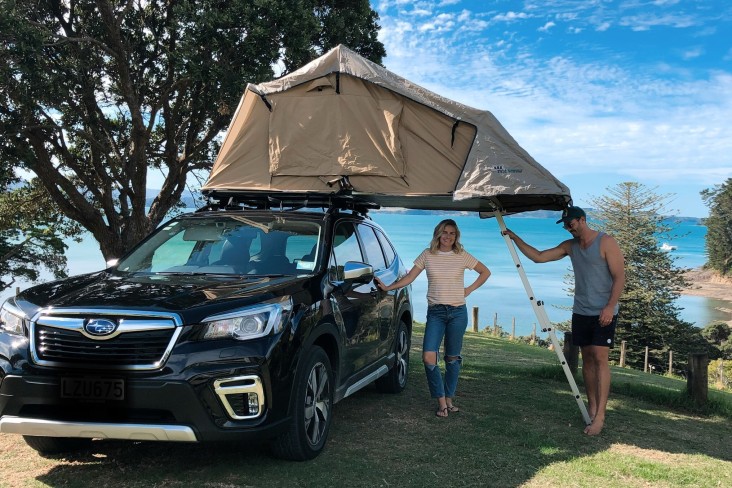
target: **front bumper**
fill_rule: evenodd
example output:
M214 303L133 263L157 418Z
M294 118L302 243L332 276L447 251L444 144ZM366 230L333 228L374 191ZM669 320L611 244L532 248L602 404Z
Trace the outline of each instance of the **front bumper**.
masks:
M288 421L287 412L276 412L267 407L265 388L260 375L252 372L232 374L209 374L184 381L146 379L125 379L125 400L92 401L60 398L61 378L56 376L9 375L3 378L0 387L0 432L34 436L99 438L133 440L177 441L182 442L215 441L264 440L283 432Z

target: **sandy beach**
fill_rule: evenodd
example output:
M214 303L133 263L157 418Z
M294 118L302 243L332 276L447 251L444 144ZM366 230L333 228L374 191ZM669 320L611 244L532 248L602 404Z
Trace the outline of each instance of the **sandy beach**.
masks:
M682 294L700 296L720 300L725 300L730 306L720 309L726 312L732 313L732 279L723 277L712 271L699 268L686 271L685 276L690 283L689 287L681 291ZM732 326L732 320L727 322Z

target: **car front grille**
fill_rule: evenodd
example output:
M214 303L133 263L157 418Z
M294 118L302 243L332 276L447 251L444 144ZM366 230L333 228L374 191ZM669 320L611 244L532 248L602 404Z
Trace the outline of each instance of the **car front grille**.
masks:
M103 369L134 370L152 370L162 367L169 355L181 330L180 321L175 314L166 314L151 315L133 311L100 311L60 309L41 311L31 322L31 353L35 363L46 366L69 368L87 368L94 367ZM90 327L89 323L102 323L107 326L101 333L98 328Z

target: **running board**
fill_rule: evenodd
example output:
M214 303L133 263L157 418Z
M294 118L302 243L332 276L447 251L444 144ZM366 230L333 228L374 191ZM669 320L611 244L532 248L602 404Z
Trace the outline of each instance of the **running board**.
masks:
M345 398L356 392L374 381L380 377L388 373L389 369L386 365L382 365L382 366L370 374L349 387L346 391L343 398Z
M3 416L0 420L0 432L5 433L33 436L56 437L87 438L117 439L122 440L189 442L197 442L196 435L190 427L180 425L134 424L123 424L84 422L55 421L30 418Z
M543 302L535 299L534 294L523 267L521 264L514 244L508 236L504 234L506 227L502 215L499 211L495 211L494 214L499 225L503 237L515 264L523 284L536 316L541 325L543 331L547 332L552 343L556 354L560 362L586 425L590 425L591 420L572 373L568 365L560 344L546 312Z

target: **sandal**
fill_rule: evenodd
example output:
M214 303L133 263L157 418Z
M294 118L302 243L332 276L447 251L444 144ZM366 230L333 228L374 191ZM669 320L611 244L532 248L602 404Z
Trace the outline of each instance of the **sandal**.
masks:
M443 408L438 408L435 413L436 416L439 417L444 418L448 417L448 415L449 407L445 407Z
M449 405L445 408L451 413L456 413L460 411L460 410L457 406L451 405Z

